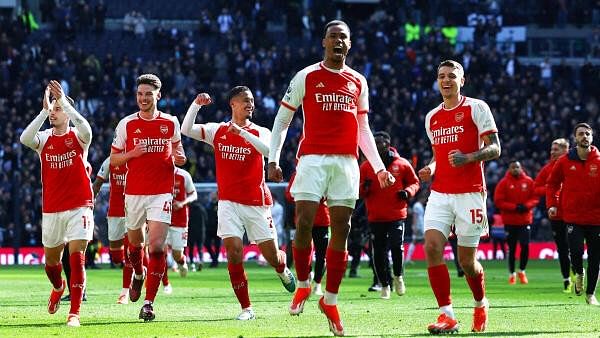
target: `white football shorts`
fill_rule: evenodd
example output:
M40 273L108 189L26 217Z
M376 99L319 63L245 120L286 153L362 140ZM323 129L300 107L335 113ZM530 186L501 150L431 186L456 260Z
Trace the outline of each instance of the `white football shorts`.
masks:
M447 239L450 233L452 225L455 225L455 230L458 245L465 247L478 247L480 236L488 232L488 224L486 208L486 192L481 192L452 194L440 193L432 190L427 203L424 217L425 231L432 229L439 230Z
M127 233L127 229L125 219L125 217L107 217L108 229L108 237L109 241L115 241L123 239Z
M270 206L251 206L225 200L218 202L218 224L217 235L221 238L235 237L242 238L245 231L250 242L259 243L269 240L276 240L277 236L275 227L273 223Z
M162 222L167 224L171 224L171 219L172 201L173 197L171 193L164 193L166 194L150 195L125 195L125 219L127 228L133 230L139 229L144 225L146 221L155 221Z
M170 245L173 250L180 251L187 247L188 233L188 228L170 226L169 229L166 241L166 244Z
M80 207L66 211L53 213L42 213L42 242L44 247L53 248L73 240L91 240L93 236L94 226L93 210L92 207Z

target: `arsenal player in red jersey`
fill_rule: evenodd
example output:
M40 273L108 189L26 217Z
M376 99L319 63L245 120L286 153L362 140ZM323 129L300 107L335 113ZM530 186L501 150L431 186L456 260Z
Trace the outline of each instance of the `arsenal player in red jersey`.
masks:
M165 270L166 262L164 251L171 218L174 177L174 164L183 165L186 160L181 143L180 127L177 118L157 110L157 102L160 98L161 81L155 74L144 74L137 78L137 90L136 94L139 111L124 118L117 125L109 163L114 166L127 166L128 172L125 181L125 194L126 224L128 228L129 256L134 272L134 277L129 291L130 300L134 302L139 299L146 275L146 270L142 267L144 235L143 228L147 222L148 230L149 263L147 271L146 294L143 307L140 311L139 318L149 322L155 318L153 303L161 280Z
M242 310L236 319L241 320L250 320L255 318L254 312L251 306L248 290L248 282L243 265L243 234L247 234L249 240L258 244L261 252L269 264L274 267L285 288L290 292L295 292L295 278L286 265L286 257L284 252L278 249L276 233L271 214L272 196L265 182L264 165L264 158L269 153L270 130L253 124L250 120L254 112L254 98L248 87L236 86L228 93L228 100L232 113L232 121L225 123L194 124L198 112L201 107L213 102L208 94L202 93L198 95L187 111L182 127L182 133L187 136L214 146L217 178L218 200L218 236L222 238L227 252L229 274L231 283Z
M485 293L483 268L476 258L477 248L481 234L488 231L486 211L486 189L483 170L483 161L499 158L501 149L495 122L489 107L484 101L464 96L459 92L465 81L463 68L457 61L447 60L438 65L437 83L444 102L426 114L425 125L426 131L432 145L433 158L430 163L417 173L423 181L429 181L433 178L430 195L424 216L425 232L425 247L429 278L431 286L441 312L436 323L430 324L427 329L433 334L457 332L459 327L452 308L450 293L450 282L448 269L443 259L443 250L454 223L458 247L458 258L475 301L474 317L472 331L483 332L487 324L488 304Z
M125 165L119 166L110 166L110 158L106 158L96 176L93 186L94 196L96 196L100 190L103 183L109 181L109 203L107 215L109 247L110 246L109 252L112 262L123 265L122 278L122 289L117 301L118 304L128 304L129 290L132 279L133 269L129 260L127 230L125 218L125 207L124 196L125 178L127 174L127 169Z
M369 108L367 83L365 77L345 64L346 56L351 47L350 30L346 22L335 20L326 25L322 45L325 51L323 61L311 65L298 72L291 81L275 118L269 156L268 173L270 180L281 182L283 177L279 162L280 154L287 130L296 110L302 105L304 116L304 127L298 150L297 174L291 192L296 204L297 226L293 248L294 260L299 281L298 289L289 307L290 314L299 315L303 310L304 304L310 295L310 269L312 229L321 198L326 197L331 218L331 237L326 255L327 268L326 292L319 302L319 306L328 319L330 329L334 335L344 335L343 325L337 308L337 295L347 264L347 240L350 228L350 220L359 192L358 146L362 150L377 175L378 182L383 189L394 183L394 178L386 169L378 154L367 116Z
M43 109L25 129L20 138L21 143L34 150L39 154L41 162L42 190L42 240L45 256L45 271L53 287L48 304L48 311L51 315L57 312L66 283L61 277L62 266L61 258L66 241L70 254L69 260L71 268L70 284L70 299L71 305L67 319L67 326L80 327L79 312L86 281L85 266L85 252L88 241L92 239L94 226L91 182L89 177L91 168L87 160L88 151L92 136L91 126L73 107L73 101L65 95L59 82L52 80L46 89L43 101ZM52 128L39 131L47 117ZM55 99L50 103L50 93ZM68 126L71 121L76 128Z

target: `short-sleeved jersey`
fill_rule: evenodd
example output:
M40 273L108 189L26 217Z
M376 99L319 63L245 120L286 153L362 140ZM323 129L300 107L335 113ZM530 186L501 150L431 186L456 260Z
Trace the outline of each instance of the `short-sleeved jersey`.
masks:
M186 171L176 167L175 170L175 176L173 192L173 201L184 201L188 196L194 192L195 188L191 175ZM176 210L173 207L171 219L171 226L184 228L188 226L189 218L189 206L187 203L183 208Z
M448 158L448 153L453 150L459 150L463 153L470 153L481 149L483 145L482 137L488 134L497 132L495 121L489 107L484 101L463 96L459 106L449 110L444 108L442 103L426 115L425 124L426 130L435 153L436 168L431 189L441 193L460 193L481 192L486 190L483 169L483 162L470 163L460 167L451 167Z
M104 181L109 181L110 186L109 195L109 203L107 215L109 217L125 217L124 194L125 180L127 172L127 168L125 165L119 166L114 166L110 165L110 158L106 158L96 176Z
M219 200L226 200L246 205L259 206L272 205L272 196L265 182L264 158L262 154L252 145L242 137L228 131L229 123L208 123L201 126L200 139L214 147L216 168L216 176ZM243 129L256 136L265 144L269 144L271 135L269 130L251 123Z
M308 154L346 154L358 157L358 150L359 132L357 115L369 112L368 91L367 81L364 76L349 67L345 66L340 70L326 68L322 62L307 67L296 74L292 80L281 103L285 107L295 112L302 104L304 118L303 133L299 145L297 157Z
M127 173L125 183L125 194L132 195L154 195L166 193L172 193L174 178L174 164L172 156L173 147L181 141L180 126L176 117L160 112L155 118L148 120L141 118L137 112L122 119L117 126L112 146L114 152L127 152L132 150L138 143L147 144L147 152L139 157L130 159L127 163Z
M37 149L41 163L42 189L43 204L42 209L43 213L52 213L65 211L80 207L93 206L93 196L90 177L91 167L87 161L89 144L83 143L78 137L75 129L69 127L66 133L62 135L54 135L51 128L37 133L40 143Z

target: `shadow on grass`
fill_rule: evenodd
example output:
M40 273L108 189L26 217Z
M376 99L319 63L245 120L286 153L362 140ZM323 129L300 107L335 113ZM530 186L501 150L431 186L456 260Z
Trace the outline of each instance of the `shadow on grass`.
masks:
M45 328L64 327L67 325L61 321L60 323L28 324L0 324L0 328ZM174 320L155 320L151 322L156 323L179 323L177 322L186 323L195 322L199 323L216 322L224 322L235 321L235 319L229 318L220 318L216 319L196 319ZM84 320L82 323L82 327L93 326L108 326L112 325L135 324L144 324L143 320L119 321L114 321L98 322L86 323L84 318Z

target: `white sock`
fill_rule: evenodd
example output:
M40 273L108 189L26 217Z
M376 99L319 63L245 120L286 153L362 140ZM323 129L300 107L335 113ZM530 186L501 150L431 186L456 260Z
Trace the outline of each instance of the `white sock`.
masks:
M453 310L452 304L448 304L450 305L443 306L439 308L441 313L444 313L449 317L453 319L455 319L455 316Z
M338 294L325 291L324 298L324 300L325 304L330 305L336 305L337 303L337 298Z
M134 278L140 280L142 279L144 275L142 274L143 275L138 275L134 273Z
M311 284L310 286L310 279L303 281L298 281L298 288L310 288Z
M525 273L525 270L520 270L521 273Z
M415 244L411 242L409 246L405 261L411 261L412 259L413 254L415 249Z
M474 306L477 307L482 307L487 305L488 303L488 301L486 297L485 297L480 301L474 301Z
M125 295L129 293L129 289L127 288L122 288L121 295Z
M148 300L144 300L144 305L148 304L152 304L152 301Z

